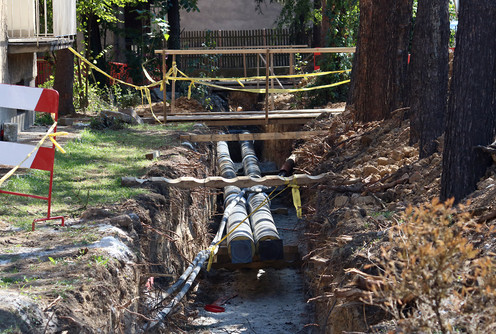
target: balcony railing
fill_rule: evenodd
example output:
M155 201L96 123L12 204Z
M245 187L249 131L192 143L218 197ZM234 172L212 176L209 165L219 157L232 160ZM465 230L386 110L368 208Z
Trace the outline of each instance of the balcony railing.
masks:
M9 39L27 39L60 38L76 35L76 0L52 0L52 8L48 8L47 4L47 0L7 0L7 27Z

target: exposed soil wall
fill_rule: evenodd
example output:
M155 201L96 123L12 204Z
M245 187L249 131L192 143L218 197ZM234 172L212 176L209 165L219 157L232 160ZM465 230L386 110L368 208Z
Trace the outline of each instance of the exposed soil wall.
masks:
M148 294L153 287L167 286L180 275L199 250L206 248L208 236L207 228L214 204L212 193L205 190L181 190L163 187L159 187L124 203L104 208L92 208L86 211L78 221L69 221L66 228L39 226L34 233L15 232L6 224L0 223L1 234L0 241L0 265L3 272L0 293L0 331L5 330L11 333L131 333L142 332L144 317L151 307L142 293ZM148 171L146 176L159 176L176 177L186 175L200 177L211 173L212 154L206 146L197 148L198 152L182 146L161 150L162 155Z

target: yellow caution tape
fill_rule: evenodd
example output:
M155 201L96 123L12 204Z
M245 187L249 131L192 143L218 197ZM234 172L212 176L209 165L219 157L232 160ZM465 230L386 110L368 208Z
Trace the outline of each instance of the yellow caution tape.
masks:
M294 204L296 211L297 216L300 220L302 217L302 211L301 198L300 194L299 187L296 182L296 178L294 178L292 182L287 186L290 186L292 189L293 204Z
M145 86L138 86L113 77L108 74L93 64L72 48L68 49L92 69L93 69L115 82L128 86L140 91L143 102L146 96L153 117L158 123L162 124L153 111L151 99L150 88L160 86L161 90L165 89L165 85L169 84L169 80L182 81L189 81L191 82L188 88L188 98L191 98L192 89L196 84L200 84L214 88L222 89L232 91L238 91L254 93L290 93L303 92L334 87L351 82L347 80L331 84L312 87L285 89L246 89L242 81L258 80L268 78L265 76L259 76L235 78L201 78L189 77L184 73L178 69L176 62L173 62L172 66L164 76L163 80L159 81L154 81L142 64L143 70L147 79L153 83ZM302 74L287 75L269 76L269 79L282 78L304 78L349 72L350 70L344 70L321 72ZM213 81L236 81L242 88L225 87L211 83ZM182 77L177 77L179 73Z
M151 99L150 88L157 86L163 87L161 81L157 82L152 82L152 84L144 86L138 86L113 77L108 74L93 64L71 47L67 48L76 56L79 58L92 69L100 73L111 80L113 83L117 82L124 85L128 86L140 91L143 102L143 95L147 98L152 115L157 122L161 124L160 120L156 116L151 105Z
M57 148L61 149L62 153L66 153L65 152L55 140L53 137L57 135L63 135L68 133L60 132L56 133L52 133L54 130L57 124L57 122L53 122L55 123L50 127L48 131L44 136L38 143L34 148L19 164L14 167L6 174L0 179L0 186L15 173L15 172L33 153L37 151L46 140L48 137L52 141Z

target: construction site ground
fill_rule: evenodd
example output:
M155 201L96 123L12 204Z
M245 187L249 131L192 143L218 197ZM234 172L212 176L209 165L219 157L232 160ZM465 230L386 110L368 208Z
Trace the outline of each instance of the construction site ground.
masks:
M418 147L409 145L409 125L402 113L397 111L390 120L363 124L354 123L352 114L348 111L338 116L323 115L305 126L306 130L324 130L328 134L304 141L296 141L287 155L295 152L297 172L313 174L332 172L332 177L325 183L301 189L305 217L299 221L293 215L277 217L279 222L286 222L281 231L294 233L287 240L297 240L303 261L298 268L276 269L271 268L230 270L216 269L209 273L202 273L191 291L161 329L162 333L309 333L386 332L397 327L383 311L360 301L367 289L359 286L350 269L361 269L376 262L390 225L410 205L418 205L439 195L441 170L441 149L429 158L418 160ZM204 189L191 191L154 187L147 193L110 206L89 208L79 217L68 217L66 228L53 223L42 224L33 232L16 228L14 222L0 219L0 333L141 333L155 310L157 291L165 289L177 278L199 250L207 247L211 234L211 217L220 207L212 202L212 194ZM207 144L189 148L176 141L176 145L159 148L162 154L143 175L129 175L139 177L160 176L173 177L188 176L205 177L205 170L194 167L209 165L208 171L213 173L214 158ZM493 213L496 208L496 169L492 167L473 194L469 208L478 218ZM215 314L206 312L203 307L221 297L233 297L224 305L226 312ZM496 251L496 239L473 241L484 246L484 253ZM64 128L78 137L76 127ZM281 205L291 208L291 202L287 197ZM485 223L494 225L494 216ZM179 136L178 131L171 131L170 136Z

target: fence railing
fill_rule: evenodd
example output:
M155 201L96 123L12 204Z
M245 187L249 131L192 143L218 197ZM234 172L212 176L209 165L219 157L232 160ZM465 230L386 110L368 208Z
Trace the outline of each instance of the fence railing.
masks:
M52 0L52 8L49 8L49 4L47 0L7 0L7 29L9 38L36 38L61 37L72 36L76 34L76 0Z
M306 36L299 38L291 29L254 29L252 30L225 30L203 31L183 31L181 34L181 49L185 50L206 49L254 49L307 47L310 42L310 36ZM182 55L179 60L179 65L181 69L198 70L209 70L218 68L224 71L249 71L265 65L260 63L259 57L255 54L219 54L214 56L200 55ZM273 64L274 68L290 66L290 61L287 55L279 54L274 55Z

